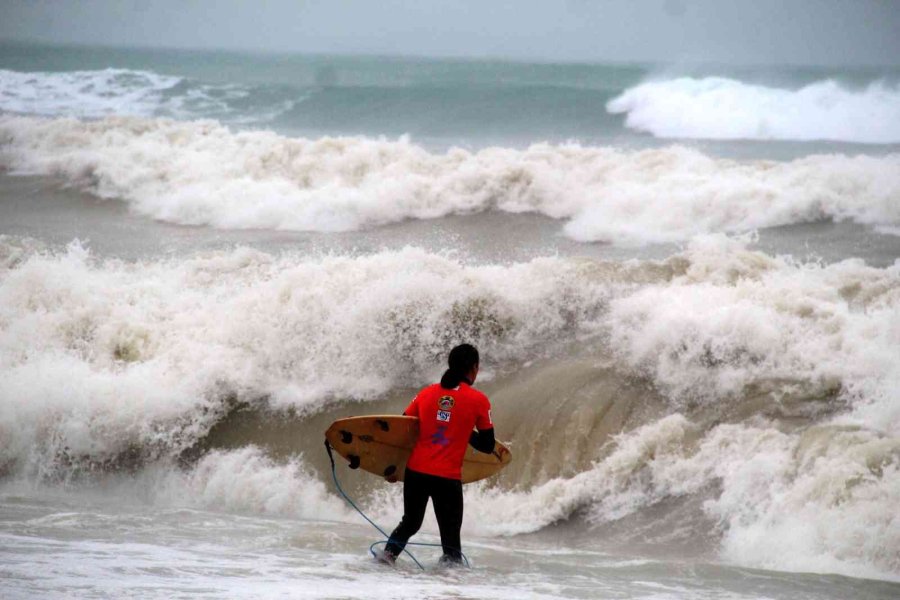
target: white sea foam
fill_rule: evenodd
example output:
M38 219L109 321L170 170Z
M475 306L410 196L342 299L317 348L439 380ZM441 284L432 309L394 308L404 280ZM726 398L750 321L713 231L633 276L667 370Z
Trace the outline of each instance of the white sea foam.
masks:
M692 263L685 274L664 285L649 285L631 295L611 301L610 318L611 345L625 364L649 376L671 396L689 402L722 402L729 398L742 398L751 386L776 380L782 387L801 381L818 390L825 405L836 388L854 408L850 417L857 423L896 435L900 434L900 405L896 401L900 375L900 261L885 269L872 268L855 259L832 265L794 264L787 259L746 251L743 243L719 235L695 239L686 253Z
M165 101L163 93L182 82L182 78L162 75L146 71L135 71L111 68L97 71L79 71L47 73L0 70L0 110L19 113L52 116L101 117L116 114L121 115L154 116Z
M900 333L900 264L880 270L852 260L828 266L800 265L746 250L740 242L717 236L696 241L683 256L667 263L674 279L652 284L638 273L635 280L590 261L545 258L510 266L472 266L413 248L361 257L304 258L242 249L185 259L133 264L95 260L77 243L61 254L47 254L6 238L0 248L15 260L0 276L0 363L5 375L0 385L4 460L27 458L36 439L79 456L117 452L134 443L178 448L190 443L221 415L223 395L252 400L266 395L275 406L313 407L333 397L368 398L436 375L446 346L464 338L480 343L495 361L526 361L576 337L599 336L622 366L654 381L677 406L730 401L739 403L750 388L806 385L808 395L820 394L827 411L847 406L846 420L895 435L900 431L900 415L893 395L898 386Z
M345 231L401 221L483 211L532 212L567 221L563 231L577 240L636 244L684 240L699 233L748 231L756 228L826 219L847 220L889 228L900 224L900 154L881 157L813 156L789 162L720 160L680 146L634 152L608 148L538 144L523 150L494 147L474 152L454 148L443 154L433 154L405 139L391 141L363 138L288 138L269 132L233 132L217 123L113 118L90 122L61 119L50 120L0 116L0 165L15 172L57 174L104 197L122 199L137 213L169 222L229 228L259 228L320 231Z
M102 70L51 72L20 72L0 69L0 112L6 112L54 117L100 118L114 115L144 117L163 116L184 119L207 117L222 118L237 122L253 122L266 121L293 106L293 102L273 104L256 108L256 114L242 114L234 108L234 102L246 98L252 91L237 84L212 85L192 82L182 77L160 74L150 71L107 68Z
M796 90L767 87L725 78L709 77L704 79L682 78L647 82L627 90L606 105L609 112L626 114L626 126L662 138L817 140L829 140L883 144L900 142L900 87L883 82L874 82L862 89L851 89L832 80L819 81Z
M131 264L94 261L79 244L60 255L33 254L27 259L14 249L17 263L0 278L0 434L0 463L33 470L80 459L109 460L133 447L154 455L176 452L194 442L222 415L226 395L251 401L267 395L274 406L312 408L332 397L367 398L436 376L445 347L465 338L484 345L496 360L513 360L565 340L575 331L588 330L608 291L603 284L582 286L579 264L547 259L510 267L466 267L458 262L412 249L360 258L310 258L278 257L247 249L186 260Z
M275 462L260 449L252 446L246 446L235 450L210 452L188 471L170 471L157 481L153 492L156 503L217 510L320 520L349 520L350 515L343 500L327 490L325 485L303 461L302 457L296 456L286 463Z
M480 507L467 524L475 531L509 534L534 531L585 510L593 522L613 521L668 499L720 490L702 504L702 511L722 532L721 548L725 558L741 565L778 570L811 571L900 580L900 522L895 511L900 498L900 437L886 437L871 431L819 425L799 434L786 434L773 427L734 424L716 426L695 442L698 427L678 413L617 438L613 451L591 469L567 479L555 479L527 491L469 488L468 501Z

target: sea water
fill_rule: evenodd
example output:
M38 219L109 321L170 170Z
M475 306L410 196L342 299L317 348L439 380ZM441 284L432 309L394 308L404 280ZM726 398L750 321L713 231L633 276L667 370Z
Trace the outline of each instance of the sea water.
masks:
M695 65L556 64L53 47L8 44L0 47L0 580L3 598L209 597L214 598L896 598L900 592L900 80L897 70ZM484 358L478 384L491 398L498 437L509 442L515 461L496 479L466 486L463 541L472 569L440 570L434 548L413 548L426 570L403 558L394 571L368 561L368 546L381 538L337 493L322 441L331 420L355 414L400 412L418 388L440 377L447 350L463 340L478 345ZM336 474L349 495L384 529L401 517L401 489L338 462ZM429 514L418 541L437 542L437 524Z

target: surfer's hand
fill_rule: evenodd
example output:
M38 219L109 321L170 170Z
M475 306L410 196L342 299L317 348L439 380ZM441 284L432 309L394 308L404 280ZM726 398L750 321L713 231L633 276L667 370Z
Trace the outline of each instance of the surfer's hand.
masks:
M506 457L506 456L510 454L510 450L502 444L496 444L494 451L491 453L502 463Z

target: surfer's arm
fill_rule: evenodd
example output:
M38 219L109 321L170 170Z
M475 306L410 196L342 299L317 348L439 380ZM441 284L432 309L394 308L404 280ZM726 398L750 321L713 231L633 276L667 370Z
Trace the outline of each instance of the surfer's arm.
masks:
M489 453L493 452L495 445L495 437L493 427L476 431L473 430L470 436L469 444L478 451L484 453Z
M401 415L406 416L418 416L418 408L417 403L419 399L418 394L410 403Z

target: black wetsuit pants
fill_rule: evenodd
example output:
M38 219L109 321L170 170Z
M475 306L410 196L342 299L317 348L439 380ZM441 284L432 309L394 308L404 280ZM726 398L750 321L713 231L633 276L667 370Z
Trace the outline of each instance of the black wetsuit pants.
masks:
M408 541L421 527L429 498L431 498L440 533L445 560L457 562L461 560L461 551L460 532L463 516L462 481L420 473L406 468L404 479L404 514L400 523L391 535L385 550L395 556L400 554Z

